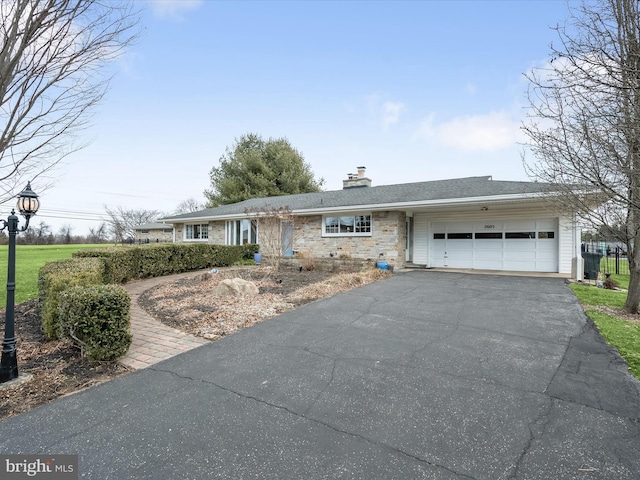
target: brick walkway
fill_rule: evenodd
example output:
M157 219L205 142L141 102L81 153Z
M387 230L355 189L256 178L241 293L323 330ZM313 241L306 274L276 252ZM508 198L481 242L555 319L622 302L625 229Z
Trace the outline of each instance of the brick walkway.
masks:
M133 337L132 343L126 355L118 361L130 369L142 369L176 355L208 343L209 341L167 326L156 320L144 311L137 302L141 293L155 286L184 278L189 278L203 273L207 270L199 271L153 278L137 281L124 285L124 287L131 296L131 330Z

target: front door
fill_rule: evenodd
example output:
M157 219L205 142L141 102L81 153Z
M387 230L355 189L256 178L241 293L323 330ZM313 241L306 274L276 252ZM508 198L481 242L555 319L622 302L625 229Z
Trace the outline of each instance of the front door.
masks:
M281 224L282 238L282 253L283 257L289 257L293 256L293 224L289 222L284 222Z

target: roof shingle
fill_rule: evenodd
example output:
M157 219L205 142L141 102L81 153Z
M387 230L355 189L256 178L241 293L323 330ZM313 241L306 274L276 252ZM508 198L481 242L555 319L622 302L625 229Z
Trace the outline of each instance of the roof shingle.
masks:
M549 184L533 182L503 181L492 180L490 176L431 181L346 189L341 190L248 199L238 203L206 209L196 212L162 218L169 223L181 220L237 215L241 215L249 211L264 208L287 208L293 211L381 205L412 202L423 202L439 200L542 193L553 190L553 186Z

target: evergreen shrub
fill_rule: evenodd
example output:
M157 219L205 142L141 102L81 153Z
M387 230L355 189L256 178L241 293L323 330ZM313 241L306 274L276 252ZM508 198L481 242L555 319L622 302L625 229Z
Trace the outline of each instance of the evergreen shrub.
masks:
M43 330L47 339L56 339L60 337L59 309L60 294L65 290L71 287L103 284L105 275L105 262L100 258L80 259L71 258L47 263L40 269L38 280L39 295L38 299L42 318Z
M81 250L73 254L76 258L99 257L105 259L106 283L125 283L133 279L159 276L215 267L222 267L240 263L243 258L253 258L253 253L258 251L258 245L231 246L211 244L189 243L172 243L168 244L153 244L125 247L89 249Z
M60 297L59 312L61 329L64 336L70 338L75 344L81 348L82 354L92 361L112 361L126 353L132 341L132 336L130 332L130 307L131 299L128 293L119 285L108 285L76 286L63 291Z

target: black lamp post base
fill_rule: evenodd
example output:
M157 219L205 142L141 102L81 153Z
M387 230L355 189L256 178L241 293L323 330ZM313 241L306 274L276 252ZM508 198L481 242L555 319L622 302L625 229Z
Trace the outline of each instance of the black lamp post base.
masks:
M18 374L17 359L16 351L15 349L11 351L3 351L0 363L0 383L4 383L14 379L18 378Z

